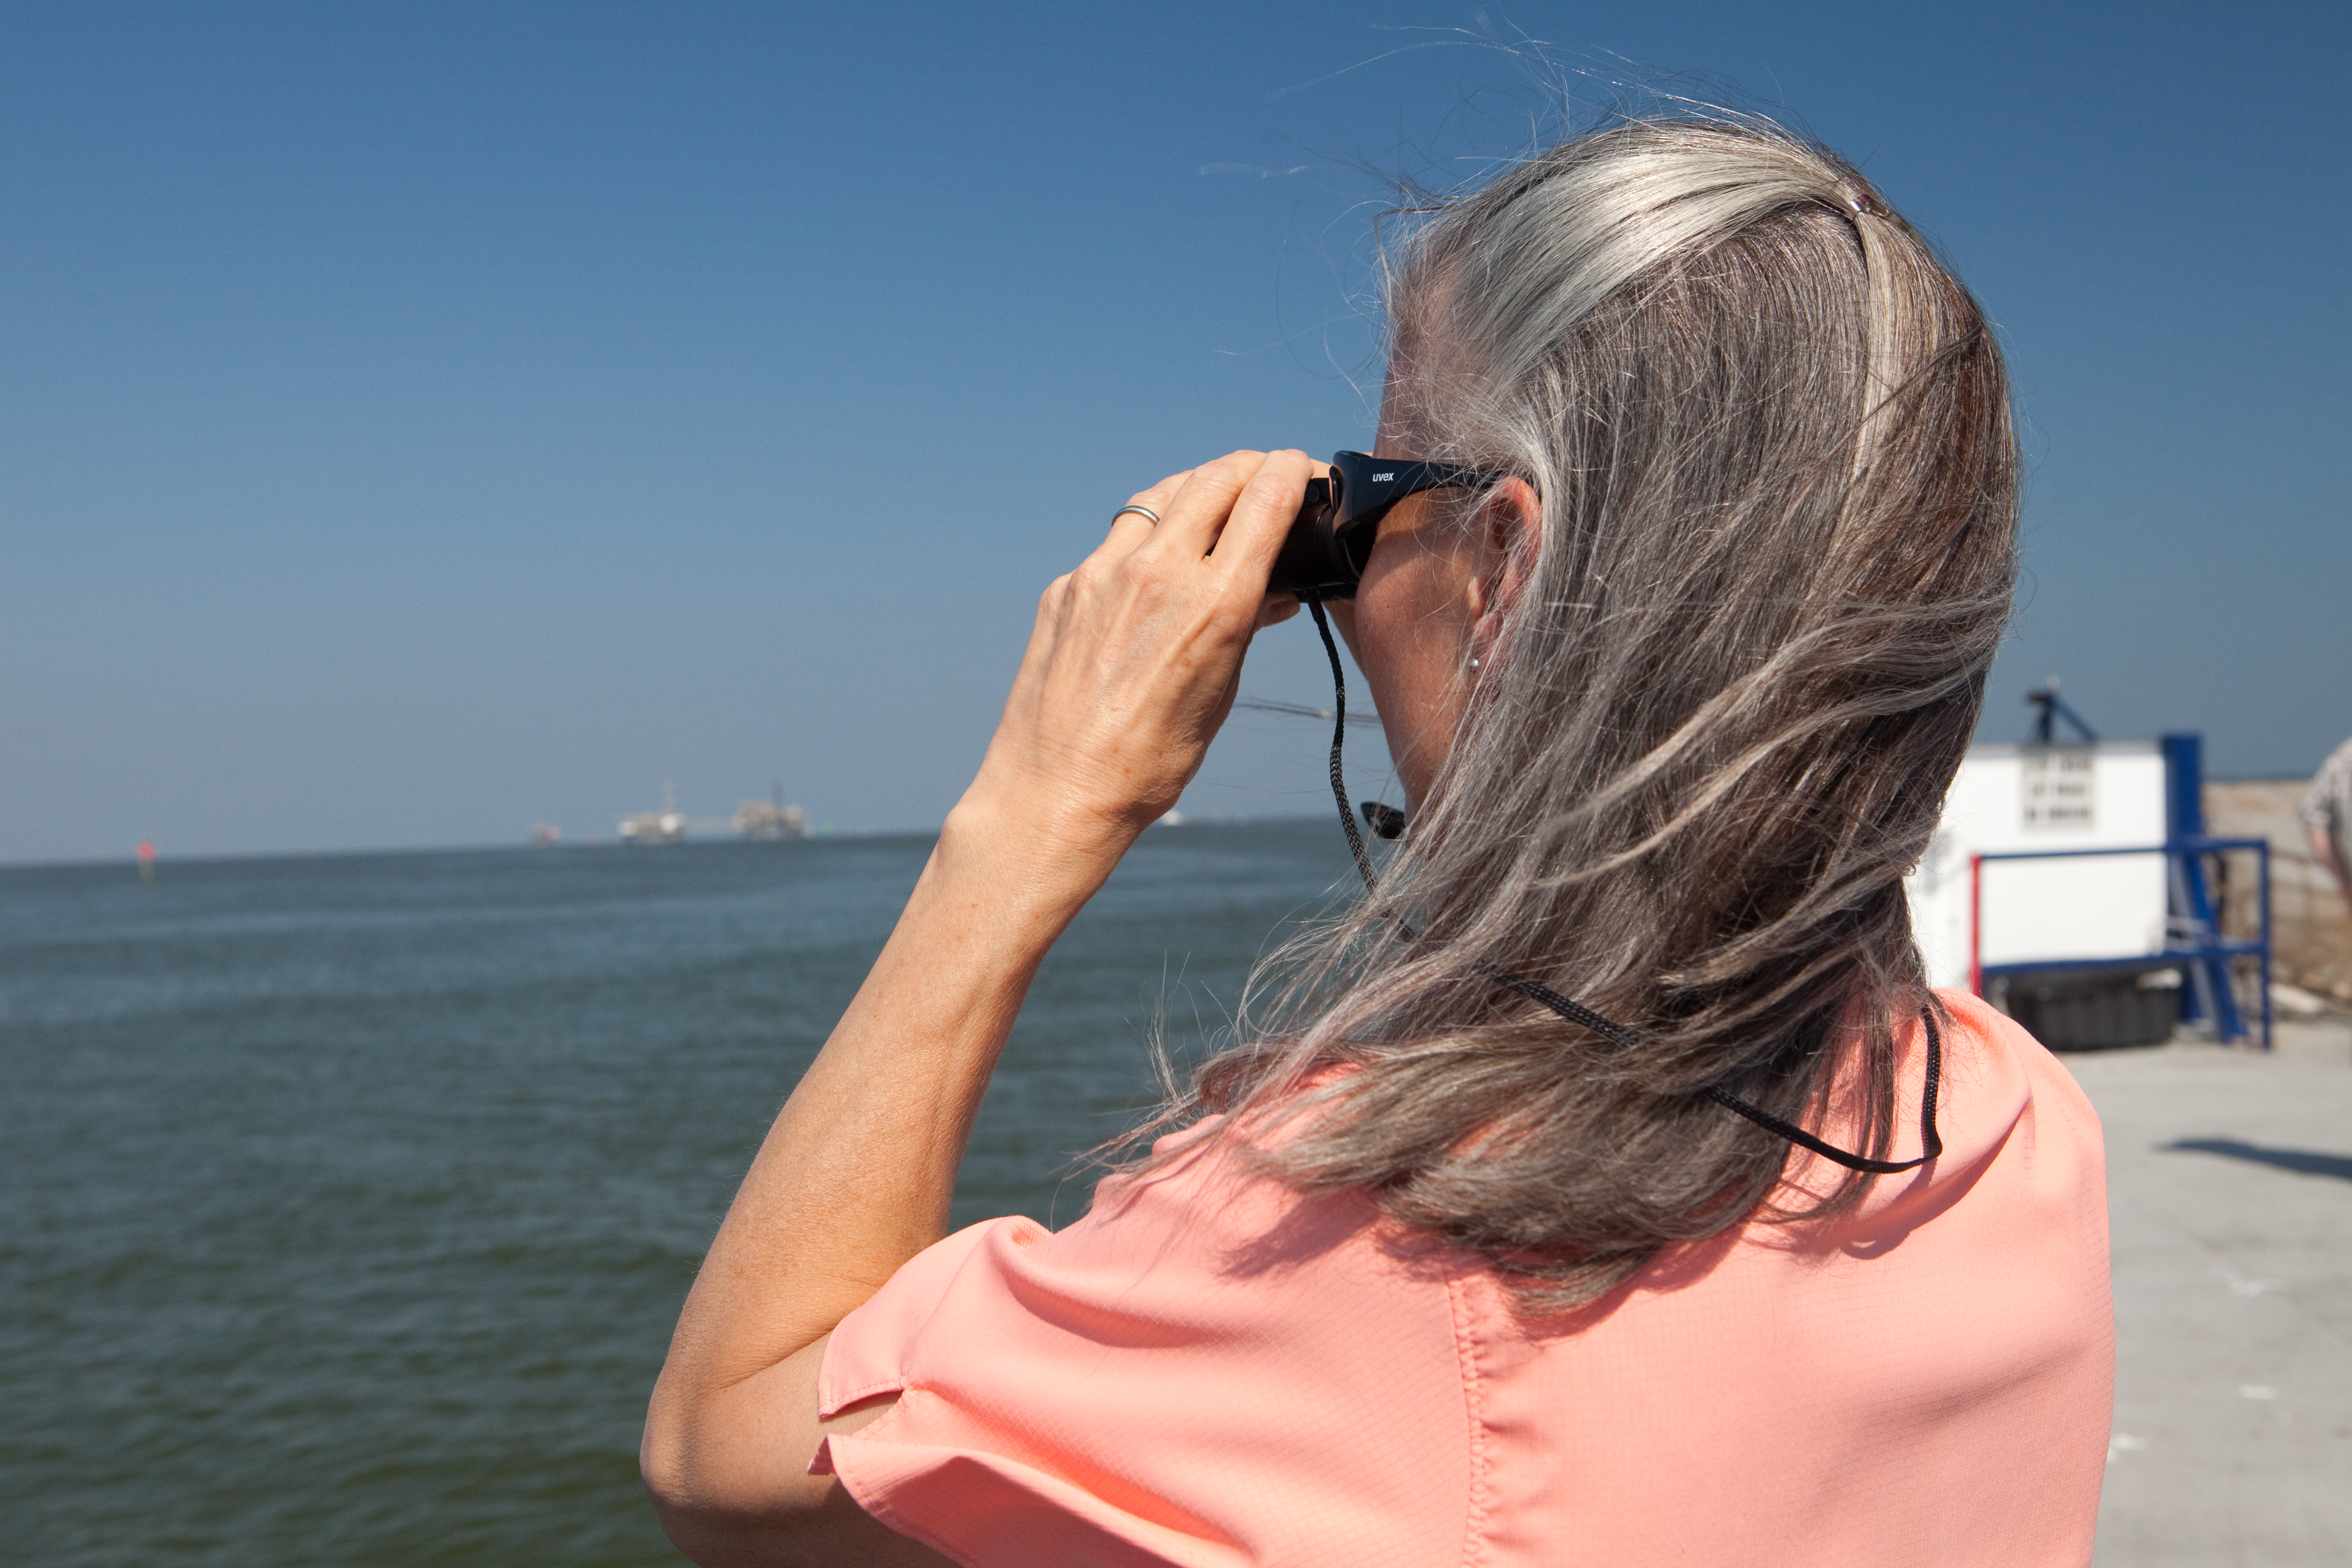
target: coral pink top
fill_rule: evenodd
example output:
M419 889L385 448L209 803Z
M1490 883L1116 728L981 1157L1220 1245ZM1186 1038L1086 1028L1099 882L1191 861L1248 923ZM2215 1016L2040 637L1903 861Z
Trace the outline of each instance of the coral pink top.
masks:
M824 1414L896 1390L896 1409L854 1435L829 1437L814 1460L886 1525L970 1565L1330 1565L1334 1568L1685 1563L2031 1568L2087 1562L2110 1423L2112 1340L2101 1139L2095 1114L2067 1072L2021 1029L1970 995L1947 993L1941 1159L1919 1173L1881 1178L1864 1207L1813 1226L1755 1226L1669 1254L1595 1308L1548 1321L1518 1321L1478 1257L1399 1239L1360 1195L1304 1200L1213 1152L1155 1181L1106 1180L1088 1215L1057 1234L1020 1217L970 1226L916 1258L834 1332L819 1384ZM1923 1059L1916 1024L1903 1049L1902 1106L1916 1106ZM1832 1173L1806 1155L1790 1163L1794 1184Z

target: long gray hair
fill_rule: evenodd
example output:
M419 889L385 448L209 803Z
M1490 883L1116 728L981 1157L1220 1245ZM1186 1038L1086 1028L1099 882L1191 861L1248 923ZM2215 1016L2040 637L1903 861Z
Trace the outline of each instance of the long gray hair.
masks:
M1867 1177L1801 1199L1777 1188L1790 1145L1705 1097L1718 1087L1792 1122L1817 1127L1832 1100L1858 1107L1857 1152L1884 1159L1893 1141L1895 1031L1928 1002L1901 880L1924 852L1971 731L2013 591L2017 465L2001 358L1973 299L1850 165L1760 121L1636 121L1568 141L1427 216L1391 262L1389 425L1421 457L1524 477L1541 497L1541 531L1492 656L1464 670L1467 712L1381 892L1286 947L1254 979L1239 1043L1207 1061L1167 1117L1283 1115L1288 1130L1251 1156L1301 1190L1368 1189L1391 1220L1492 1257L1537 1311L1595 1300L1666 1247L1762 1217L1810 1218L1854 1202ZM1576 1027L1492 978L1499 967L1573 997L1639 1035L1630 1048ZM1454 507L1453 527L1481 526L1475 491Z

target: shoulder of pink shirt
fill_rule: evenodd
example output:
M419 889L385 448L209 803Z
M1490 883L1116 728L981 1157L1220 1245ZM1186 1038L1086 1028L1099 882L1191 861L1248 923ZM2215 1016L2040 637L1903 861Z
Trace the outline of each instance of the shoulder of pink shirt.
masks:
M1557 1532L1643 1561L1671 1517L1677 1548L1713 1561L1856 1563L1888 1531L1911 1531L1927 1562L2053 1563L2020 1532L2085 1543L2099 1478L2075 1448L2103 1460L2108 1376L2104 1202L2097 1120L2068 1073L2021 1027L1971 995L1946 993L1939 1159L1920 1173L1879 1179L1866 1202L1823 1223L1751 1226L1671 1253L1596 1308L1549 1322L1522 1321L1485 1259L1395 1231L1360 1192L1307 1198L1258 1176L1196 1128L1159 1147L1174 1157L1147 1179L1108 1178L1087 1215L1060 1233L1016 1217L969 1227L920 1255L835 1331L819 1382L825 1414L895 1391L893 1412L856 1434L829 1438L814 1459L883 1522L971 1564L1453 1562L1475 1541L1493 1564L1554 1561ZM2015 1526L1917 1536L1943 1515L1895 1484L1921 1465L2027 1500ZM1900 1042L1896 1159L1916 1153L1925 1048L1916 1026ZM1765 1551L1736 1521L1781 1518L1833 1477L1849 1506L1834 1518L1787 1517L1782 1545ZM2041 1431L2041 1468L2028 1475L2004 1458L2027 1434ZM1829 1169L1810 1157L1791 1162L1790 1184L1805 1191ZM1958 1412L1931 1430L1920 1412Z

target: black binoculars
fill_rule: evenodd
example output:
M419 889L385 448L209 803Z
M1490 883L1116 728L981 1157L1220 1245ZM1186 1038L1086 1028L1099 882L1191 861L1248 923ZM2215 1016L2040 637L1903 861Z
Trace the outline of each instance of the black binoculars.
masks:
M1328 476L1310 480L1299 511L1275 562L1268 584L1269 592L1291 592L1303 600L1352 598L1370 558L1381 518L1400 500L1423 490L1458 486L1486 486L1497 482L1503 476L1451 464L1375 458L1360 452L1341 451L1334 455Z

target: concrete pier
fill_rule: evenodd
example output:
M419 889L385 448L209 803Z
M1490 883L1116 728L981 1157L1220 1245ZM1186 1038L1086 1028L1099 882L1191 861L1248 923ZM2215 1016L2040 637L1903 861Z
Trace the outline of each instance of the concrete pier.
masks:
M2102 1568L2290 1568L2352 1563L2352 1020L2282 1023L2273 1054L2190 1042L2065 1058L2100 1112L2106 1134L2118 1338L2118 1394L2095 1563Z

